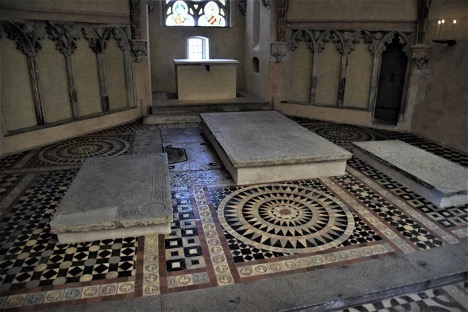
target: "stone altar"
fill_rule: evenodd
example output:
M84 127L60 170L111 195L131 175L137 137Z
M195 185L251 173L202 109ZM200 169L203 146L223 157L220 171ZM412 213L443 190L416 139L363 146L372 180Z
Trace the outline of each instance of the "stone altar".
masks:
M237 66L239 61L230 59L203 59L199 60L183 59L173 59L176 69L176 81L178 100L211 100L236 99Z

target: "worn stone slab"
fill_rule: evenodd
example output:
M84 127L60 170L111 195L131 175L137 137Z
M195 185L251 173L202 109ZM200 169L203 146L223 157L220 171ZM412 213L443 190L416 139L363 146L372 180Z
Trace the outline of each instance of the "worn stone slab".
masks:
M442 208L457 205L462 205L468 203L468 169L450 161L404 142L397 140L390 140L386 141L379 141L359 142L353 143L353 154L404 185L420 195L438 207Z
M137 155L130 155L102 158L98 157L87 159L61 202L50 224L51 231L58 235L59 242L65 243L154 234L170 234L170 224L172 220L172 209L167 158L165 153Z
M258 183L311 178L340 175L344 174L347 159L351 158L351 153L299 125L276 111L257 111L255 112L236 112L201 114L205 134L212 144L227 169L231 174L236 183Z

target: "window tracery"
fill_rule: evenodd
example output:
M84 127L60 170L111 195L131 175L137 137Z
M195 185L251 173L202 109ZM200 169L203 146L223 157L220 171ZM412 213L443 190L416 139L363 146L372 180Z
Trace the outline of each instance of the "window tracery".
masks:
M216 27L230 27L229 15L229 0L165 0L164 9L164 18L166 26L185 26Z

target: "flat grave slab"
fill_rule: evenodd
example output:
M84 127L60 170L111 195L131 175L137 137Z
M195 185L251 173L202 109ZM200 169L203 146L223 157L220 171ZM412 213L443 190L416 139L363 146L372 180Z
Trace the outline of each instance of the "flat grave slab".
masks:
M54 216L50 223L51 231L57 235L60 243L69 243L154 234L169 234L173 215L172 210L167 155L163 153L158 154L130 155L103 158L99 157L87 159L84 163L58 207Z
M440 208L458 205L468 204L468 169L450 161L404 142L397 140L389 140L387 141L377 141L359 142L353 143L353 154L404 185Z
M329 176L344 175L347 160L352 156L349 152L318 135L302 127L295 122L275 111L257 111L253 112L236 112L200 114L205 134L214 147L221 160L237 184L259 183L292 180L307 179Z

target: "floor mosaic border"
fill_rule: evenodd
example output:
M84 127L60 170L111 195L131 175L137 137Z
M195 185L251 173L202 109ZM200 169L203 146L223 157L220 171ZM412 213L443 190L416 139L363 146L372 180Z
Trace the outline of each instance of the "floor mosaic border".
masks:
M66 254L67 249L73 260L58 262L54 266L63 270L52 279L60 281L39 287L9 289L0 293L0 309L21 310L46 309L59 306L149 296L242 283L287 274L304 272L341 266L383 257L389 257L447 245L468 242L468 205L440 210L398 183L359 160L354 158L349 161L345 176L281 183L286 187L309 190L310 195L330 198L341 203L354 215L354 232L345 240L331 244L325 248L296 254L289 250L267 250L231 235L219 217L220 204L231 195L262 186L235 186L221 167L203 163L184 164L179 171L175 166L171 172L174 216L173 230L170 236L149 236L135 239L135 252L130 254L132 265L119 278L118 267L129 259L113 255L103 255L104 262L114 261L113 268L105 264L93 273L100 279L82 278L83 258L90 254L74 246L61 247L58 252ZM25 212L30 208L38 212L30 215L32 221L41 221L47 231L47 218L58 203L68 185L61 180L71 181L83 159L95 155L85 146L97 138L114 139L122 143L107 148L106 153L145 153L145 138L151 140L152 148L163 148L151 137L151 132L167 135L167 142L179 142L184 149L194 143L203 144L204 139L196 128L184 126L180 133L190 134L188 140L179 140L169 128L160 129L132 123L83 137L84 146L68 154L74 161L63 163L48 163L39 157L55 146L74 146L72 140L0 159L0 222L13 218L11 232L23 221L24 233L18 233L14 243L24 247L37 228L29 225L28 220L17 218L11 211ZM321 129L332 136L342 130L351 131L347 137L334 138L336 142L344 147L349 147L350 142L357 139L401 139L466 166L468 157L457 152L441 147L410 134L329 123L304 119L297 120L312 130ZM284 212L278 208L274 218L286 220L294 211L295 200L288 202L283 199ZM9 254L18 264L12 264L13 271L29 258L20 248ZM29 247L39 248L40 252L47 251L53 244L36 244L31 242ZM451 296L461 296L462 288L454 285ZM201 151L207 160L210 149L202 147ZM0 286L9 274L0 273ZM126 252L121 243L114 250ZM49 242L54 239L44 234L40 234ZM0 258L0 266L6 263L3 254ZM10 234L2 231L0 239ZM277 192L273 197L282 198ZM119 243L109 242L110 247ZM135 138L137 131L141 137Z

